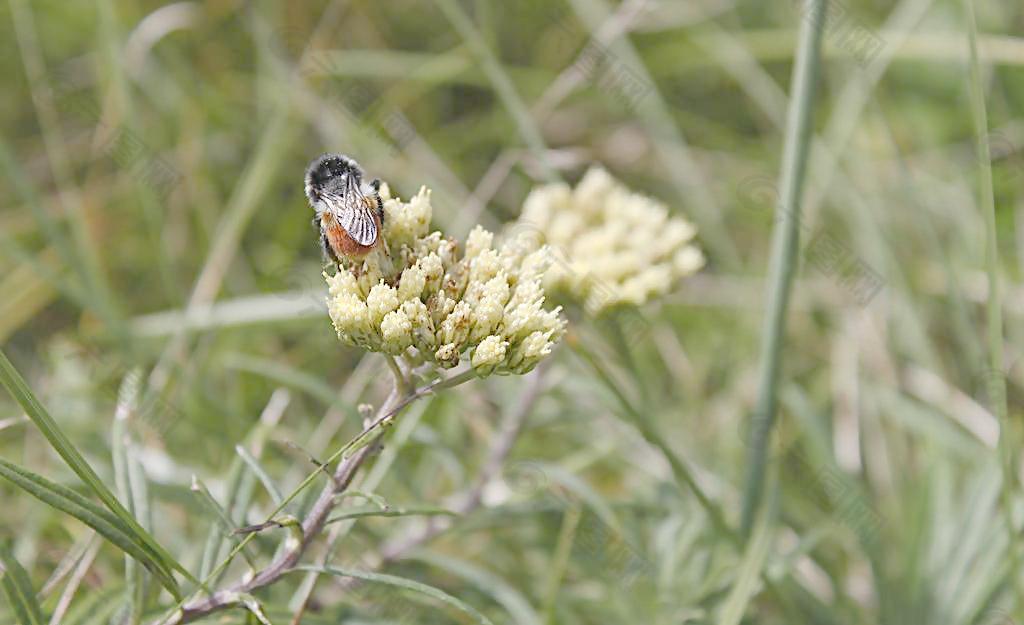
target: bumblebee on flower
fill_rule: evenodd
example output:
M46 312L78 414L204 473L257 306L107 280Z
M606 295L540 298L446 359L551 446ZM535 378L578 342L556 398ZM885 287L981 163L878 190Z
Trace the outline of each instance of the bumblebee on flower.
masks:
M319 227L321 242L325 256L340 266L344 259L356 263L381 246L381 233L384 216L382 201L379 194L380 182L377 178L365 184L362 170L354 160L344 155L327 153L314 160L306 170L304 191L315 212L314 225ZM358 265L352 264L358 273Z
M428 228L432 217L430 191L424 187L408 201L392 198L388 187L375 182L364 185L360 168L350 158L326 154L311 165L306 177L306 191L317 217L326 254L337 263L337 272L324 274L329 287L328 309L339 338L346 343L447 368L455 367L466 354L478 375L526 373L545 357L566 332L559 308L544 309L543 275L549 261L546 247L526 253L515 245L495 247L492 234L478 226L469 235L462 254L456 241Z

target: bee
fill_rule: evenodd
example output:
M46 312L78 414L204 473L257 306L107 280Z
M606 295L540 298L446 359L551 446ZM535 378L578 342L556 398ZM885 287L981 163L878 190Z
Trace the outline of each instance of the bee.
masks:
M305 193L315 213L313 224L318 227L325 256L340 266L342 259L360 260L381 244L384 217L383 204L379 194L380 180L376 179L364 184L362 170L356 161L344 155L329 153L316 158L308 167L305 176Z

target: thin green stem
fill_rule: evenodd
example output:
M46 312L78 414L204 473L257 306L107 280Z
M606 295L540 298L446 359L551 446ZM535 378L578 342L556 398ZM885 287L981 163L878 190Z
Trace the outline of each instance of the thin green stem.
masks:
M981 166L979 179L981 208L985 218L985 258L988 289L986 311L989 354L989 373L986 377L988 400L1000 424L998 447L1003 475L1001 494L1003 511L1009 539L1010 579L1016 615L1024 604L1024 592L1021 587L1020 558L1020 543L1013 518L1013 496L1015 484L1014 436L1008 414L1004 374L1002 302L998 270L999 258L987 115L978 54L977 29L973 0L963 0L968 24L969 66L969 92L978 161Z
M384 354L385 360L393 375L396 387L401 396L408 395L411 391L409 380L399 364L394 357L388 354Z
M806 166L810 143L813 104L820 58L826 9L825 0L809 0L806 17L801 26L798 48L794 66L779 187L780 192L772 243L766 313L762 338L758 395L752 419L752 438L748 454L741 520L741 529L744 536L749 535L762 496L767 460L767 447L776 412L784 327L797 261L801 199L804 189Z

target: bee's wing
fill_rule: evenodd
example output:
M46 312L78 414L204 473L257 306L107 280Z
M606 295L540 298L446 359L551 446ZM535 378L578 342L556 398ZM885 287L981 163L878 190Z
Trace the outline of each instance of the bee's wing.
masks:
M352 185L340 199L340 204L337 217L339 223L354 240L361 245L368 246L373 244L378 236L378 228L374 216L373 201L365 196L358 188Z

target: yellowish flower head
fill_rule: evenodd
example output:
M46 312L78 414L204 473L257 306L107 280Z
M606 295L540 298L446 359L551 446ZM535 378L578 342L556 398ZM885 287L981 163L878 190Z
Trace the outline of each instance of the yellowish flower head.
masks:
M550 291L560 291L583 304L588 312L595 314L618 305L639 305L668 291L676 281L699 270L704 264L703 254L692 242L697 229L689 222L679 216L670 216L667 207L656 200L629 190L601 168L595 167L589 170L574 189L561 182L538 187L527 197L521 217L510 229L508 245L531 251L547 244L552 250L552 262L543 279L544 286Z
M543 246L524 247L516 242L495 248L493 235L479 226L468 235L463 254L455 241L429 229L432 213L429 190L424 187L407 202L391 197L386 186L381 189L385 213L383 236L386 250L378 249L357 266L340 268L334 275L327 275L329 314L340 339L346 343L394 355L408 354L446 368L455 367L465 356L480 375L524 373L532 369L562 337L566 327L559 308L546 309L542 278L549 261L549 250Z

